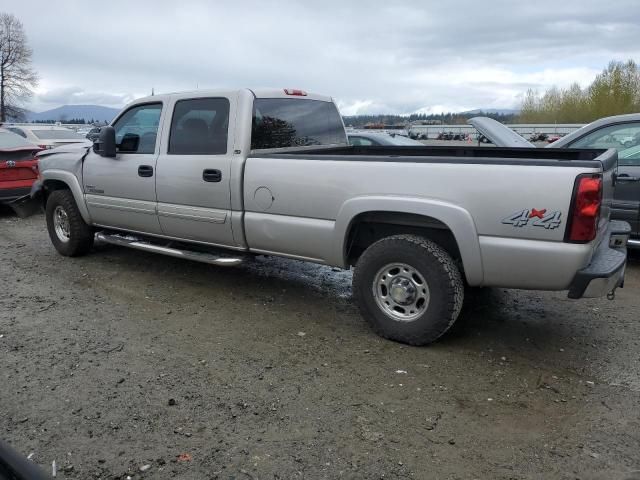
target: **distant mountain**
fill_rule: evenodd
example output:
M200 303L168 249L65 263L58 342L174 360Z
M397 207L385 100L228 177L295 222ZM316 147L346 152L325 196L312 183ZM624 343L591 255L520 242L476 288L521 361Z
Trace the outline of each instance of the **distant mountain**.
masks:
M118 109L95 105L66 105L42 112L26 112L26 122L39 121L45 121L50 120L64 122L65 120L78 119L83 119L87 121L93 120L99 122L110 122L120 110Z
M517 109L499 109L489 108L487 109L477 109L461 112L463 114L471 114L476 115L484 113L487 114L513 115L519 114L521 110Z

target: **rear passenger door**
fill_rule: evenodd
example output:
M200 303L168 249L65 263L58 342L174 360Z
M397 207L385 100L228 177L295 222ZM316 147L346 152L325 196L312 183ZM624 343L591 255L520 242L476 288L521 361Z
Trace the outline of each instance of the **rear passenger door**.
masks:
M158 204L158 216L163 233L168 236L188 240L228 246L234 244L231 226L230 182L233 153L232 131L234 123L230 118L235 118L234 103L223 97L207 98L184 98L175 101L172 108L169 133L165 136L157 163L156 192Z

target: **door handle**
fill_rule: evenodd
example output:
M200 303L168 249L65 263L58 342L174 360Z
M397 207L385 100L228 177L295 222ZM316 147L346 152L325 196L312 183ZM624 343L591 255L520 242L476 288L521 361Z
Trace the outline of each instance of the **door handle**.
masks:
M618 174L615 179L619 182L635 182L640 181L640 178L623 173L624 174Z
M152 177L153 175L153 167L148 165L140 165L138 169L138 175L141 177Z
M220 182L222 178L222 175L220 170L216 169L205 169L203 172L202 177L205 182Z

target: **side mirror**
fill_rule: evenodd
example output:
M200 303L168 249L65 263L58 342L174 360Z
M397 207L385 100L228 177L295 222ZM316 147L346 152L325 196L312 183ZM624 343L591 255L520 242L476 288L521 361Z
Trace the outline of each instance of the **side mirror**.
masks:
M116 157L116 148L115 131L113 127L109 126L106 126L101 129L98 138L96 142L94 142L93 148L94 152L100 155L100 156L112 158Z

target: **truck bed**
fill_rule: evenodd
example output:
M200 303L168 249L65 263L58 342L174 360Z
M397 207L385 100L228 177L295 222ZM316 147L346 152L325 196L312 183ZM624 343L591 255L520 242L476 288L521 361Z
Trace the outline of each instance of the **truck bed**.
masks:
M263 157L282 158L293 157L301 159L365 161L386 162L439 163L476 164L481 163L515 165L565 166L591 168L599 163L605 171L615 167L617 163L617 155L616 150L535 148L471 147L426 146L346 146L311 149L307 148L296 148L267 153L253 152L250 156L254 158Z

